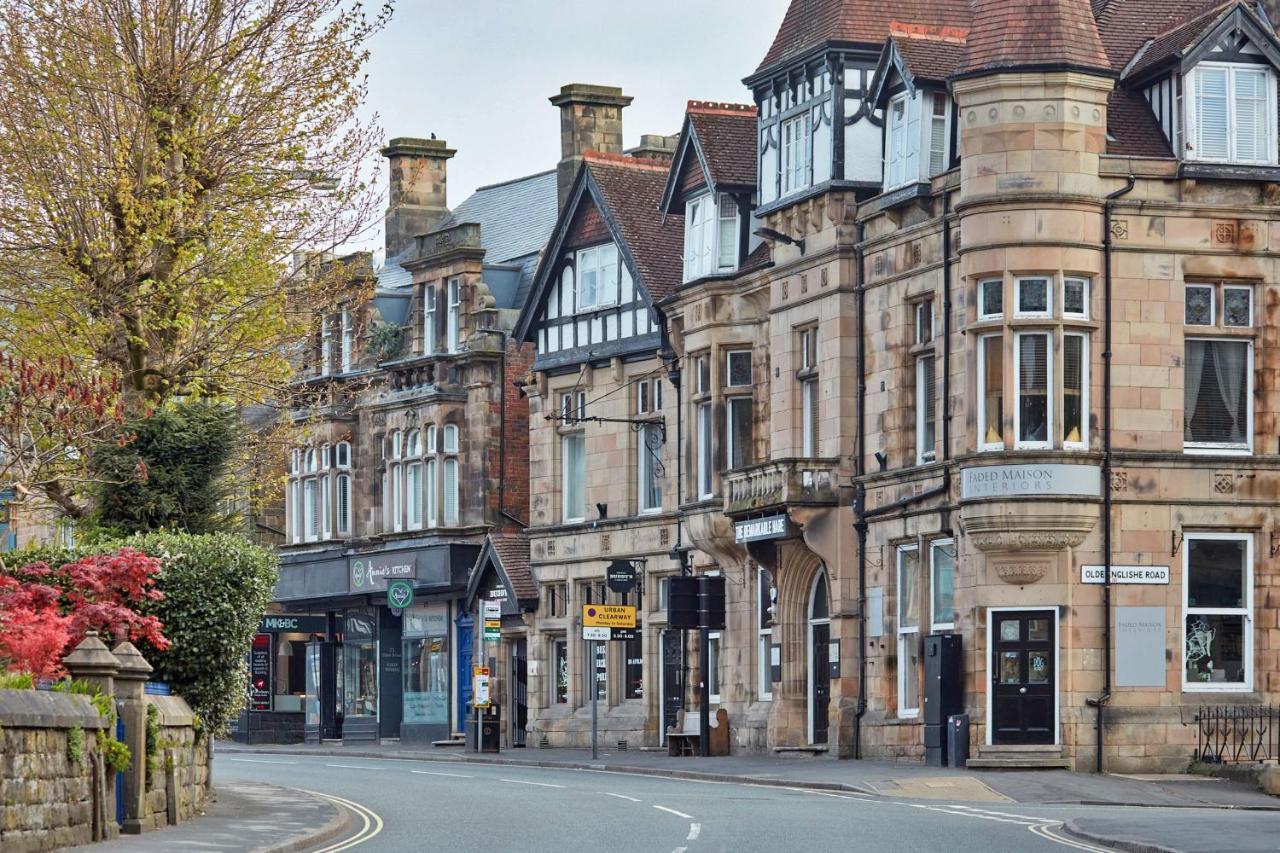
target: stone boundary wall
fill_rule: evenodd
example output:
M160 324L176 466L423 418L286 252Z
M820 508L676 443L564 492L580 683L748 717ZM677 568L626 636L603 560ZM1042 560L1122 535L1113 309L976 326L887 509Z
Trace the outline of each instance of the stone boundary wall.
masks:
M113 785L97 751L95 734L107 724L85 696L38 691L0 689L0 848L7 853L28 853L90 843L114 834L115 823ZM77 727L81 732L80 761L76 761L69 755L68 742Z
M138 817L140 829L145 832L189 819L196 813L208 794L208 740L194 728L195 716L185 700L176 696L147 696L145 701L158 710L157 720L159 728L155 754L149 774Z

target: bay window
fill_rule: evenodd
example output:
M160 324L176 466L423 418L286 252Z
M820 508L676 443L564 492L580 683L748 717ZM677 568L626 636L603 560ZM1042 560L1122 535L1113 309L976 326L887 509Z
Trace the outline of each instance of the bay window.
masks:
M1051 288L1050 279L1043 277L1018 278L1015 283L1015 295L1016 301L1015 316L1022 317L1049 317L1052 311Z
M407 515L407 525L409 529L420 529L422 525L422 473L420 430L409 430L406 441L406 455L408 459L405 466L405 500Z
M886 191L915 182L927 181L950 167L950 97L943 92L905 91L891 97L886 111L884 149L885 170L884 187Z
M435 284L429 284L424 287L423 296L423 353L427 355L435 354L438 350L437 333L437 290Z
M898 652L897 657L898 715L901 719L918 717L920 708L919 685L918 675L921 657L920 651L920 623L919 606L920 558L918 545L904 545L897 548L897 618Z
M720 271L736 269L738 256L738 202L730 195L721 193L717 195L707 194L686 202L683 280L687 282Z
M345 309L341 313L341 349L340 368L343 373L351 372L353 366L354 344L354 325L351 310Z
M1004 449L1004 357L1003 334L981 336L978 347L978 422L979 450Z
M697 416L696 420L698 461L697 459L698 497L702 499L713 497L713 489L712 478L713 471L712 428L712 411L710 402L697 405Z
M458 353L460 344L461 306L461 280L455 277L448 280L447 333L447 352L452 353Z
M1202 62L1190 72L1188 118L1190 126L1186 156L1196 161L1272 165L1277 163L1276 116L1276 85L1274 73L1266 66Z
M737 268L739 231L738 224L738 203L732 196L723 193L718 196L717 210L718 216L718 246L717 267L722 270Z
M1253 539L1249 534L1226 533L1187 533L1183 542L1184 562L1184 667L1183 690L1248 691L1253 689L1253 638L1252 634L1253 568Z
M978 319L983 320L999 318L1003 316L1003 289L1004 283L1002 279L988 279L980 282L978 286Z
M810 113L806 112L781 123L782 191L783 196L805 189L810 185L811 117Z
M726 402L726 426L725 435L727 468L733 470L744 467L751 462L751 441L752 401L750 396L737 396L729 398Z
M459 451L459 427L455 424L445 424L442 430L442 452L444 456L442 463L443 482L442 487L442 499L443 523L456 525L460 519L459 496L459 461L457 455Z
M1061 403L1062 417L1062 429L1061 440L1064 447L1088 448L1088 336L1078 333L1064 333L1063 340L1062 374L1063 378Z

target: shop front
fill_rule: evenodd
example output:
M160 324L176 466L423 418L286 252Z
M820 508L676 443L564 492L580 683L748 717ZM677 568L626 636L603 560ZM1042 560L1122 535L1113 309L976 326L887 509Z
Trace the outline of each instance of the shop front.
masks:
M266 614L261 618L248 655L248 703L232 727L232 739L245 743L296 743L303 741L308 649L314 638L322 641L327 632L327 618L321 614Z

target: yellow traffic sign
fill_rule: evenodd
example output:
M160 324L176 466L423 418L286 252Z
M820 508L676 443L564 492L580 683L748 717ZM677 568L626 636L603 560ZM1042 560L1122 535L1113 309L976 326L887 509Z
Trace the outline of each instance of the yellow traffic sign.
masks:
M582 626L587 627L630 628L636 628L636 610L635 606L615 605L583 605L582 614Z

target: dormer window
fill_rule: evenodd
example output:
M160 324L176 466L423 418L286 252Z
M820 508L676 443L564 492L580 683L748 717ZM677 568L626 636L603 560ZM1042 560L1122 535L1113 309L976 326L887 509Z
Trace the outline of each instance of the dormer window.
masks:
M1187 158L1195 161L1265 165L1276 165L1277 159L1276 79L1270 67L1250 64L1202 62L1191 70L1187 87Z
M731 271L737 267L738 251L738 204L732 196L722 193L717 195L705 194L686 203L685 233L684 281L688 282L713 273Z
M942 92L904 91L891 98L886 114L885 127L885 175L884 190L889 190L912 183L926 181L947 169L950 164L949 96Z
M612 243L583 250L577 253L577 311L582 312L616 304L618 289L618 254L616 246Z

